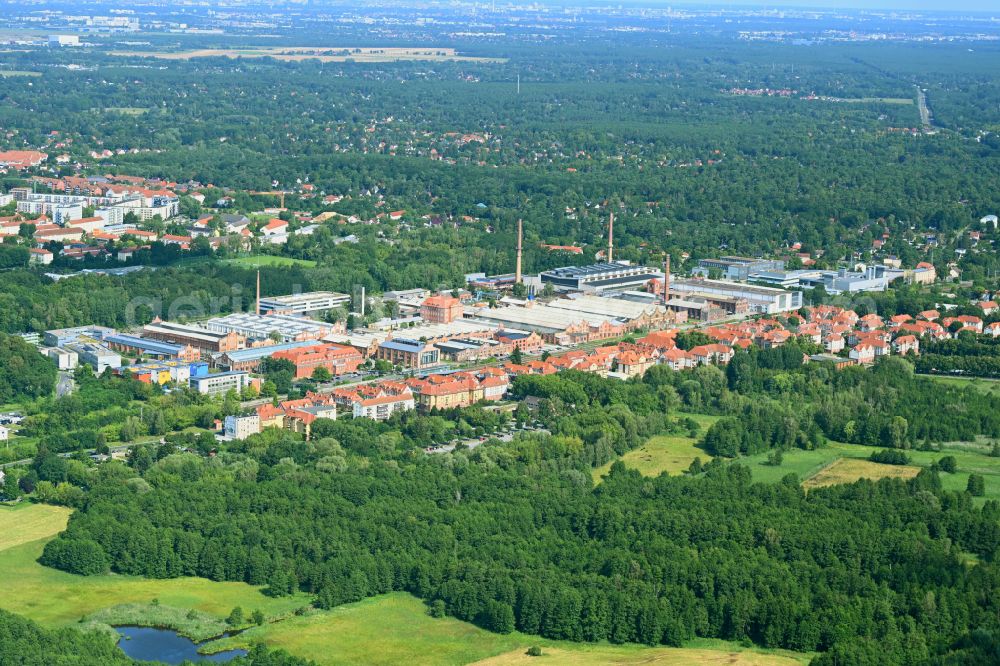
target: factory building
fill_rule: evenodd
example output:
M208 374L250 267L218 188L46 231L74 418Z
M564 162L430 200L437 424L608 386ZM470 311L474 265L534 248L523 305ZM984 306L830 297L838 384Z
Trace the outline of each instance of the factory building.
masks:
M642 288L650 279L663 276L659 271L643 266L616 263L602 263L585 266L575 266L558 268L540 273L539 278L542 285L550 284L558 291L584 291L594 293L612 293Z
M203 323L206 330L222 334L235 334L245 338L249 341L264 341L270 339L283 343L308 340L318 340L343 328L343 324L330 324L307 318L281 314L261 315L250 313L237 313L212 319Z
M629 331L627 323L609 316L580 313L532 302L528 307L512 306L500 308L483 307L470 310L466 315L474 320L480 320L504 328L513 328L537 333L547 343L565 345L576 344L623 335Z
M786 263L781 260L759 259L735 256L725 256L720 258L704 259L700 260L697 267L693 270L693 274L709 277L715 274L719 275L724 279L734 281L748 281L750 274L765 271L780 271L784 269Z
M99 375L109 368L115 370L121 367L122 363L121 356L101 344L89 342L82 342L73 344L67 346L66 349L77 354L79 361L91 365L94 370L95 374Z
M229 371L236 371L253 372L258 370L263 360L272 356L276 353L304 347L309 347L315 345L315 341L299 341L275 345L267 345L226 352L213 355L212 360L214 366Z
M342 307L349 306L351 299L349 295L335 292L317 291L284 296L268 297L262 297L259 302L261 314L304 315L324 312Z
M802 293L798 291L786 291L781 289L720 280L696 279L676 279L671 282L671 296L693 301L697 297L712 303L714 299L742 299L746 301L750 314L774 314L796 310L802 307Z
M72 351L55 347L44 347L38 350L55 363L58 370L74 370L78 365L79 359L77 353Z
M653 302L642 303L620 298L602 297L586 294L552 300L547 306L583 315L593 315L612 318L626 322L630 328L658 329L674 325L678 322L672 312L661 304Z
M194 346L175 344L135 336L119 334L106 337L104 341L109 348L127 354L158 359L177 359L187 361L197 361L200 357L200 352Z
M764 271L752 273L749 280L755 283L771 285L786 288L814 288L822 286L828 294L835 295L843 293L874 292L885 291L892 280L904 276L904 271L881 265L869 265L862 271L850 271L844 268L833 270Z
M162 321L155 318L150 324L144 327L142 333L142 337L183 345L188 345L208 354L235 351L243 346L244 338L237 333L226 331L213 331L202 327Z

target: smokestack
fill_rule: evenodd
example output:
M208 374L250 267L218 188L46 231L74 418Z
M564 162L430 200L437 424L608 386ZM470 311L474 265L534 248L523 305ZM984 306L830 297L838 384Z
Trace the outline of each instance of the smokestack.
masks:
M523 249L522 245L523 235L523 223L521 219L518 220L517 245L515 283L522 283L522 255Z
M260 298L261 294L260 283L260 272L258 269L257 273L256 286L256 307L255 311L257 315L260 315Z
M670 255L668 252L665 256L664 273L665 273L664 278L663 301L664 306L666 307L669 300L670 284Z
M607 256L607 262L612 264L613 260L613 229L614 215L611 211L609 219L609 230Z

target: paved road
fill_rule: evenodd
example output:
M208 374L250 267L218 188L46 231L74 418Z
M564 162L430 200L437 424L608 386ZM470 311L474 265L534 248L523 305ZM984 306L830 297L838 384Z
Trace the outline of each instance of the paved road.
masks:
M56 393L57 397L62 397L70 395L76 387L71 373L64 371L59 371L56 387Z
M932 114L927 102L926 94L923 89L917 86L917 97L920 120L924 130L929 130L933 128L933 121Z
M498 435L489 435L481 438L469 439L456 443L451 443L436 447L429 447L425 449L425 453L432 454L451 453L460 444L464 444L467 448L471 450L488 441L495 439L504 442L509 442L513 440L514 435L521 431L515 431L513 432L508 432ZM522 432L536 432L546 434L551 434L547 429L541 428L527 428Z
M150 444L165 443L162 437L159 442L146 440L146 441L137 442L109 447L109 451L113 454L118 452L125 451L133 447L143 444ZM0 470L9 467L28 465L32 462L33 458L28 458L21 460L0 464ZM67 452L57 454L58 457L65 458L69 458L75 455L77 451ZM88 455L96 454L96 449L87 449L82 451Z

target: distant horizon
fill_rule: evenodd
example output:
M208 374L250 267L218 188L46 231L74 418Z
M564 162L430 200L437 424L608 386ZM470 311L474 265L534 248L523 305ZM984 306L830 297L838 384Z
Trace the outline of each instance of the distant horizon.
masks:
M958 0L952 3L946 3L941 0L848 0L844 3L833 0L775 0L768 2L756 0L634 0L631 4L664 7L676 6L721 7L731 7L790 9L831 10L867 10L937 12L949 14L968 12L994 15L1000 17L1000 9L994 0ZM542 0L540 4L574 5L574 0L560 1L550 3ZM621 4L614 0L605 0L602 4L610 5Z

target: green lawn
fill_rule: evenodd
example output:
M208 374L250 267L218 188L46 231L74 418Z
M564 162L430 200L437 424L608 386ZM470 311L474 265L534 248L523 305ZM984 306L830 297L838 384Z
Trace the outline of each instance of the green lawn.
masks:
M664 471L670 474L679 474L686 470L696 457L700 457L704 463L712 457L695 446L698 438L691 438L684 435L661 435L652 437L639 447L624 454L620 459L627 467L638 470L644 476L657 476ZM698 422L701 435L720 417L699 414L679 413L677 418L690 418ZM592 477L595 483L599 483L602 477L607 474L614 461L613 460L592 471Z
M258 255L223 260L227 263L238 265L251 268L266 267L298 266L310 268L317 266L317 261L269 255Z
M767 459L767 453L740 458L736 461L749 467L754 480L762 482L776 482L789 473L795 472L803 482L809 479L829 464L840 458L867 459L871 452L884 449L878 447L831 442L827 447L813 451L794 449L784 453L782 465L774 468L763 464ZM986 495L982 498L974 498L979 505L989 499L1000 499L1000 459L985 455L986 447L980 447L982 451L975 450L975 446L964 443L946 444L943 451L905 451L911 460L911 465L929 467L943 456L950 455L956 457L957 469L955 474L939 473L944 489L964 491L970 472L984 475Z
M785 652L756 651L720 641L698 641L685 648L651 648L635 645L579 644L548 640L515 632L507 635L494 634L453 618L431 619L423 602L406 593L392 593L335 608L250 629L238 635L209 644L212 651L248 646L257 640L315 661L322 666L346 664L405 664L409 666L476 663L501 665L520 663L530 645L541 645L547 657L537 663L570 664L615 664L666 663L689 664L722 663L740 666L789 666L808 662L808 656Z
M306 594L282 598L266 597L258 588L243 583L210 581L198 578L155 580L110 574L101 576L83 577L41 566L37 561L47 540L64 528L69 511L55 507L26 504L13 509L0 506L0 535L17 534L9 546L0 549L0 570L3 582L0 586L0 608L26 616L49 627L76 623L81 617L112 606L128 603L148 603L157 598L165 606L198 610L225 618L236 605L250 611L258 608L268 616L282 616L310 602ZM31 535L43 535L31 541L23 541Z
M747 666L791 666L809 663L810 656L779 650L748 649L731 642L711 639L696 639L683 648L660 647L656 648L600 644L576 644L540 642L543 652L541 658L529 657L524 649L519 649L478 662L476 666L526 666L538 664L576 666L593 666L613 664L619 666L637 666L649 664L661 664L673 666L702 666L706 665Z
M768 458L769 453L764 453L737 459L739 463L748 466L754 481L766 483L776 483L790 473L794 473L802 480L806 480L843 455L843 452L831 447L810 451L795 449L784 452L782 465L776 467L765 464Z

